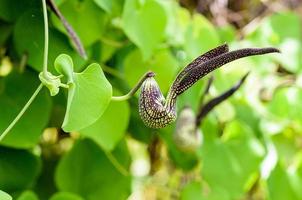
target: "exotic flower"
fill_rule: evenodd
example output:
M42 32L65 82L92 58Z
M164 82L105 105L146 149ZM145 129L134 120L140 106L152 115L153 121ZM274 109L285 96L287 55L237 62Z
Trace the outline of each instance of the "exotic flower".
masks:
M241 58L256 55L260 55L270 53L279 52L279 50L275 48L247 48L231 51L229 52L228 46L226 43L211 50L200 56L188 65L179 73L171 86L166 99L164 97L159 88L159 87L154 78L154 74L149 74L142 84L141 93L139 99L139 113L144 123L151 128L162 128L171 123L177 118L176 105L177 96L181 94L188 89L195 83L203 77L214 70L228 63Z

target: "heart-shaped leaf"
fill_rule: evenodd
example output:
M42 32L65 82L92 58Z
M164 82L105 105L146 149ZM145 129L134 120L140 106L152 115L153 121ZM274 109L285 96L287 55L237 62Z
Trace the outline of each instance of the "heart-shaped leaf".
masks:
M62 127L65 132L74 131L82 129L90 125L100 118L109 104L112 94L112 87L106 78L99 64L94 63L90 65L81 73L73 73L73 82L69 84L67 107L65 116L64 121Z

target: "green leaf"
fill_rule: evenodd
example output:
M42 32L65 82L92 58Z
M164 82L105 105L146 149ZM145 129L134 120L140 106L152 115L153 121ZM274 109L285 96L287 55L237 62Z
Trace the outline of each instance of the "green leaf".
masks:
M65 155L60 161L56 173L55 179L58 189L65 192L71 192L79 195L88 200L99 200L101 196L104 199L126 199L130 192L130 177L126 177L119 173L108 159L105 154L98 145L94 143L90 140L86 139L87 140L82 140L76 143L70 152ZM119 146L113 153L116 159L124 166L129 166L129 156L124 144Z
M160 43L164 38L167 22L167 15L164 7L162 3L158 0L147 0L143 1L137 0L126 0L122 16L122 22L125 33L130 39L132 41L139 47L142 52L144 60L149 59L153 52Z
M298 88L294 87L290 87L292 88L282 88L277 90L271 102L269 102L268 106L268 110L277 117L284 120L296 120L301 122L302 108L301 100L302 98L302 90Z
M184 34L186 27L190 21L191 19L190 13L187 9L182 7L175 1L161 1L161 2L165 9L167 17L167 22L165 34L165 38L168 43L172 46L178 47L184 44Z
M271 200L281 200L286 199L290 200L301 199L300 195L300 199L295 192L295 191L290 182L289 173L284 169L280 163L279 163L272 172L270 176L267 181L269 196Z
M203 167L201 171L202 175L213 191L212 193L215 194L215 191L226 192L231 199L236 199L242 196L247 186L249 179L259 171L260 165L264 155L264 150L262 146L253 136L253 132L243 124L236 121L234 121L226 126L223 137L223 142L217 139L209 139L205 138L203 153Z
M40 171L41 165L39 158L25 150L19 150L2 147L0 147L0 188L11 193L17 192L23 190L28 187L32 185Z
M82 197L72 193L66 192L57 192L59 193L55 193L50 199L51 200L85 200Z
M81 134L93 140L102 147L105 151L112 151L115 147L125 135L129 120L130 112L129 104L125 101L118 102L116 101L111 101L108 107L102 116L96 122L80 131ZM117 91L116 95L121 95L121 93Z
M41 3L34 0L18 1L20 0L1 0L0 3L0 18L8 22L13 22L17 20L24 12L35 7L38 8L42 6L42 4Z
M146 72L150 70L156 73L155 79L158 83L160 88L163 93L167 92L175 77L178 68L178 64L176 60L171 53L166 48L157 52L154 57L151 61L143 61L140 51L136 50L132 51L126 58L124 63L125 73L125 77L131 87L133 87L138 81Z
M187 184L181 192L180 199L183 200L202 200L206 198L201 197L202 195L202 188L201 183L197 182L192 182L188 184Z
M217 33L218 32L221 43L230 43L236 40L236 31L235 27L234 27L231 25L227 25L220 27L217 29Z
M187 58L189 61L194 59L198 56L207 51L219 45L219 40L218 35L214 27L206 18L201 15L197 14L195 14L191 20L190 23L187 28L185 33L185 37L184 50L185 50L187 54Z
M41 10L32 9L27 11L18 19L14 28L13 39L14 45L19 56L21 56L25 53L28 53L28 58L27 63L37 71L42 71L43 61L44 41L43 16ZM49 28L49 46L48 61L49 71L54 72L53 68L52 68L54 61L58 55L64 53L69 55L78 62L76 66L79 68L83 63L83 59L74 51L68 42L68 37L56 30Z
M62 127L66 132L79 130L84 128L94 123L98 119L99 119L106 109L109 104L112 94L112 87L106 78L99 64L94 63L90 65L81 73L74 73L73 77L74 83L70 84L70 88L68 90L68 99L66 112L64 120Z
M110 13L112 9L112 1L110 0L111 1L105 0L94 0L94 1L97 5L108 13Z
M279 48L282 53L278 56L276 56L276 60L279 61L284 68L292 72L297 72L301 73L302 71L302 60L301 53L302 55L301 40L299 39L286 39L282 41L282 42L279 46Z
M43 89L38 95L28 109L0 144L4 145L19 148L29 148L35 146L39 140L42 133L48 122L50 114L51 108L51 101L49 95L47 91ZM2 94L0 94L0 111L1 115L0 120L0 134L4 131L17 115L26 103L38 86L39 85L39 81L36 74L28 71L25 71L22 75L13 73L4 79L4 90Z
M39 200L38 196L32 191L28 190L29 191L24 191L18 198L17 200Z
M0 199L3 200L12 200L12 197L8 194L5 192L1 190L0 191Z
M106 25L108 21L108 15L97 5L94 0L77 1L73 0L67 0L58 6L60 10L68 22L71 24L75 31L79 36L83 44L87 47L91 45L95 42L100 39L105 30ZM57 17L53 14L52 20L57 28L59 28L62 32L66 32L62 24ZM107 1L108 6L111 1Z
M302 70L301 66L302 62L302 57L300 56L302 52L300 45L301 39L302 28L299 15L293 12L282 12L269 16L263 20L263 22L259 23L259 27L247 37L255 44L266 45L273 45L281 49L282 54L274 57L277 61L281 63L283 67L292 72L301 72Z

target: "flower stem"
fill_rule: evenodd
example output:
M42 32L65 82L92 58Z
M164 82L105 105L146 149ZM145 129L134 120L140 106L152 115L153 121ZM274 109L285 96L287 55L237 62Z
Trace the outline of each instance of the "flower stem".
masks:
M48 36L49 38L48 33L48 19L47 15L46 0L42 0L43 8L44 25L44 49L43 66L43 73L46 77L47 75L47 71L48 55L48 41L49 43Z
M0 143L4 138L14 126L19 120L23 115L28 108L36 97L41 90L43 86L42 82L35 91L31 97L25 105L20 112L11 123L0 136Z
M155 76L156 75L152 72L150 71L144 74L144 75L138 82L133 89L129 90L131 91L125 95L121 96L112 96L111 100L116 101L122 101L130 99L140 87L147 78Z

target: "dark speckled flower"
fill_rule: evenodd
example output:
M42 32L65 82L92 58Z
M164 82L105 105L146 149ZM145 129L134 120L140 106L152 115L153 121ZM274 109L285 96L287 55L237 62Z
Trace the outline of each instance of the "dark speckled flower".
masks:
M176 120L177 115L176 104L177 96L181 94L188 89L195 83L203 77L214 70L228 63L241 58L256 55L260 55L270 53L279 52L279 50L275 48L247 48L231 51L229 53L228 44L224 44L205 53L197 58L188 65L179 73L171 86L166 99L165 99L160 90L159 87L154 78L154 73L143 82L139 99L139 113L144 123L151 128L162 128Z

